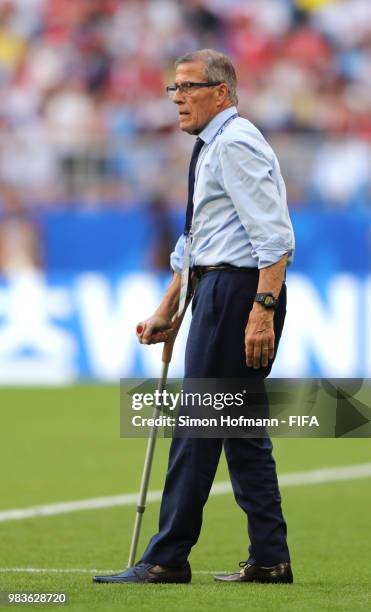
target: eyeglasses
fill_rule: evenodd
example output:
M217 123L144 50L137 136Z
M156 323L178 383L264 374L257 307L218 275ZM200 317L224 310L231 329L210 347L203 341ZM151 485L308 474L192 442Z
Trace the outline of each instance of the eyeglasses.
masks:
M216 86L221 84L223 82L204 82L200 83L194 82L185 82L181 84L176 84L166 87L167 95L168 93L169 98L173 100L175 96L178 90L181 94L187 95L191 95L193 89L198 88L207 88Z

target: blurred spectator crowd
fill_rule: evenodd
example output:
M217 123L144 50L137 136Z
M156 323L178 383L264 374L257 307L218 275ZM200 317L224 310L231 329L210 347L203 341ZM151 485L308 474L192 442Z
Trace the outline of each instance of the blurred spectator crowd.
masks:
M117 0L0 0L0 185L18 190L29 206L51 206L62 205L92 207L103 205L130 206L131 202L157 196L166 197L173 205L184 206L188 157L193 141L178 131L176 110L165 95L165 86L173 81L173 62L180 55L198 48L212 47L229 54L238 70L240 113L249 118L266 134L279 155L292 205L363 205L369 201L371 160L371 0Z

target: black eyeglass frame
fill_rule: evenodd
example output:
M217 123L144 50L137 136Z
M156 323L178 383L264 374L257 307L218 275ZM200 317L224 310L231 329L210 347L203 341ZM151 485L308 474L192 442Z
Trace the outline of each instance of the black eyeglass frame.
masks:
M194 88L215 87L213 86L221 85L224 81L219 81L217 82L186 82L178 85L178 84L171 85L166 87L166 91L168 95L175 95L178 90L182 93L186 93Z

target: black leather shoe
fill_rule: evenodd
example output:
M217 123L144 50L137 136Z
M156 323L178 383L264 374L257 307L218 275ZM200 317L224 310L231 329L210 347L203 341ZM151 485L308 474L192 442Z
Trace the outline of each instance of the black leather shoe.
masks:
M132 567L120 573L111 575L94 576L92 580L96 583L189 583L192 577L191 568L188 561L184 567L165 567L141 561Z
M228 582L247 582L270 583L293 583L293 576L290 564L287 562L283 562L274 566L267 566L269 567L253 565L245 562L241 562L242 569L237 573L213 576L215 581Z

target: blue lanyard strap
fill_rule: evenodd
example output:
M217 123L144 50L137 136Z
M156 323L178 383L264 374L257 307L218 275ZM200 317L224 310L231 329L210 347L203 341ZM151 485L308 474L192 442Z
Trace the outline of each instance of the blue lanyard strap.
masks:
M212 139L208 144L209 147L215 140L219 135L221 135L226 128L232 121L238 117L240 116L238 115L240 114L236 113L234 114L228 118L218 130L215 134Z

